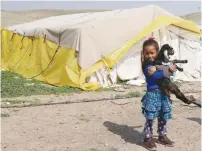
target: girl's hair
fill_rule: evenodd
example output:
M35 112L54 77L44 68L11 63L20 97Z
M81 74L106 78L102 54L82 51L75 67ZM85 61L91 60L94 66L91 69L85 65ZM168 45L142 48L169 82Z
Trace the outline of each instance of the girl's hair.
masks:
M152 45L156 48L157 54L159 51L159 46L156 40L155 41L153 37L149 37L151 38L148 38L148 40L144 41L142 50L141 55L141 64L143 69L144 55L144 51L145 47L149 46L153 46Z

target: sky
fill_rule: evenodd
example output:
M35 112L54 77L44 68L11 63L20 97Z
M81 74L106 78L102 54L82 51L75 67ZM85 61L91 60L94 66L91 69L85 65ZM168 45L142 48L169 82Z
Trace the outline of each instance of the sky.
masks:
M153 4L157 5L166 10L176 15L182 15L200 11L201 2L199 1L1 1L1 10L14 11L24 10L43 9L94 9L105 9L109 10L120 9L125 9L141 7L151 4Z

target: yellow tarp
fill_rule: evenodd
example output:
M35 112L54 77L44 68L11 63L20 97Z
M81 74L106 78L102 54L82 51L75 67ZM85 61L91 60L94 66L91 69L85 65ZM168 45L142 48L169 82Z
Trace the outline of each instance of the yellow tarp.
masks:
M81 69L77 61L76 54L75 50L60 47L54 43L39 37L39 38L24 37L20 35L14 33L5 29L2 30L1 49L2 62L1 63L1 68L7 70L18 73L27 78L31 78L35 77L35 79L40 80L52 85L61 86L66 86L66 85L80 88L84 90L96 90L101 86L97 83L93 84L89 84L85 82L86 78L93 74L94 72L103 67L106 66L110 68L119 61L120 58L137 42L144 37L156 30L162 28L171 24L176 26L182 28L200 35L200 31L198 27L193 23L189 21L184 20L166 16L162 16L153 21L149 26L145 28L135 37L123 44L123 46L113 51L95 64L85 71Z

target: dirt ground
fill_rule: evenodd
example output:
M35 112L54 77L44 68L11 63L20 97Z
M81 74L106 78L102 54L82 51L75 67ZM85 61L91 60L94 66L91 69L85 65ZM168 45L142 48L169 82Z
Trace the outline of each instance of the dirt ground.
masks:
M109 100L68 104L15 108L2 108L2 113L6 113L10 115L1 119L2 151L147 151L142 145L142 132L145 120L141 113L141 107L140 98L129 98L131 99L112 100L115 102L122 103L129 102L125 105L118 105L113 103ZM171 148L157 144L158 151L168 151L172 149L174 151L201 151L201 109L193 105L188 106L177 100L173 104L173 119L168 122L168 136L175 142L175 146ZM194 83L185 83L180 87L185 93L192 92L197 99L200 99L201 87L199 81ZM94 95L104 96L102 94L113 93L111 92L94 92ZM157 138L156 128L157 121L154 124L154 133ZM64 96L55 97L61 100ZM89 98L91 93L85 93ZM75 95L79 98L79 93ZM114 93L120 93L122 92L112 92ZM80 94L82 97L84 94Z

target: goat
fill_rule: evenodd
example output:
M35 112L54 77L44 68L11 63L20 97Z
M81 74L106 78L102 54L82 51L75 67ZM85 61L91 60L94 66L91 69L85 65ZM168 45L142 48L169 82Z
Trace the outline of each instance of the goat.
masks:
M173 74L170 71L168 66L166 67L167 66L162 67L163 64L167 63L171 63L176 65L178 71L179 70L181 73L183 70L184 69L179 67L175 64L178 63L186 63L189 61L185 60L172 60L174 61L169 60L171 55L174 55L174 51L172 47L170 45L166 44L164 44L161 48L159 52L155 61L145 61L143 65L143 67L149 64L156 66L157 70L164 70L165 77L157 80L157 84L159 85L159 89L166 95L170 98L170 93L168 92L174 93L177 98L187 104L194 103L195 105L194 101L196 101L194 97L192 95L192 98L188 99L180 90L177 85L170 80L170 76ZM195 104L197 105L200 107L202 106L199 104Z

